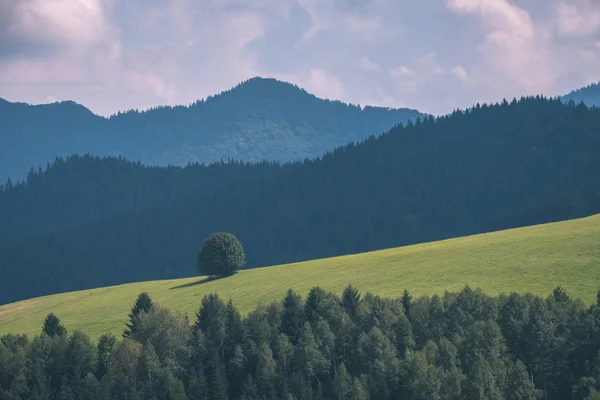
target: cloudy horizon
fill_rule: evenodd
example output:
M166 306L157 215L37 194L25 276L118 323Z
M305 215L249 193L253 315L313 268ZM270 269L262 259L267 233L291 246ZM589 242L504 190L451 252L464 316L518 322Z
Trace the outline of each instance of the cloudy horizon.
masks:
M600 80L600 2L589 0L207 0L195 2L187 0L0 0L0 98L37 104L72 99L100 115L109 115L121 110L190 103L231 88L254 76L271 77L293 83L320 97L365 105L414 108L423 112L442 114L479 103L537 94L556 96Z

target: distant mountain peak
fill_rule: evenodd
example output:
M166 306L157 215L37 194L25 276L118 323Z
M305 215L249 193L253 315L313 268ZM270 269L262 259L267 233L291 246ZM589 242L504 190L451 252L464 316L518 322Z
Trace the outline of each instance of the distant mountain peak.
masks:
M567 101L573 101L576 103L582 102L586 105L590 107L595 106L600 107L600 81L588 85L578 89L572 91L566 95L562 96L560 100Z
M43 108L55 110L73 110L84 111L88 113L93 114L93 112L89 109L83 105L72 100L68 100L56 101L48 103L31 104L24 102L14 102L7 100L3 98L0 98L0 104L5 105L10 105L18 107L37 108L43 109Z
M578 89L576 89L570 92L567 96L571 94L586 92L592 90L599 90L600 88L600 81L596 82L594 82L587 85Z
M273 94L281 96L286 95L300 94L304 96L308 96L318 98L318 97L295 84L270 77L266 77L256 76L241 82L230 89L208 98L218 97L234 93L235 94L243 93L247 92L249 95L253 95L257 93L264 93Z

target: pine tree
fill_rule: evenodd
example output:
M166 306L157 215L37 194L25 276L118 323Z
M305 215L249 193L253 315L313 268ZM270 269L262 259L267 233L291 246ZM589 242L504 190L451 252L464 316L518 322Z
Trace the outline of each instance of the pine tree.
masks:
M542 392L536 389L527 372L525 365L519 360L518 360L510 366L508 373L507 382L508 386L506 390L506 400L535 400L541 398Z
M139 361L138 368L141 376L150 383L151 387L154 380L160 369L160 362L155 350L152 344L148 340L143 346L141 354Z
M309 292L304 308L305 320L310 323L316 323L319 316L319 310L321 302L325 299L326 295L325 291L319 287L313 287Z
M295 358L294 362L296 370L304 372L306 378L310 380L325 372L330 364L330 361L326 359L319 349L318 344L313 333L311 326L307 321L305 323L300 334L298 343L296 347Z
M248 375L242 387L242 398L249 399L257 399L258 397L258 388L253 379L251 374L248 374Z
M409 293L408 290L405 289L401 298L401 303L403 304L406 316L410 319L410 313L412 306L412 297Z
M244 328L241 315L231 300L229 300L226 307L226 333L224 341L225 353L225 358L229 359L233 356L237 346L237 344L243 342L244 332Z
M97 360L96 377L99 381L105 375L109 368L110 361L110 357L113 348L116 342L116 337L111 334L105 334L100 337L97 346Z
M296 293L291 289L289 289L286 296L283 301L283 309L281 318L280 331L284 334L289 337L292 343L296 344L301 329L303 325L303 310L302 297Z
M209 400L228 400L228 393L227 380L224 369L224 366L215 348L211 356L208 361L207 370L208 396Z
M241 389L238 383L242 381L244 375L246 359L242 348L240 345L236 345L231 357L228 358L227 372L228 382L236 383L229 386L229 394L232 399L238 398Z
M67 332L66 328L60 323L60 319L52 313L47 315L47 316L44 322L42 333L50 337L59 336L66 336Z
M63 380L62 384L61 384L59 392L57 398L57 400L74 400L76 399L74 394L70 386L66 381L67 380Z
M342 305L347 313L354 318L356 315L358 308L362 300L361 295L357 289L353 286L350 283L344 290L342 294Z
M201 302L200 308L196 315L196 321L194 325L194 331L203 331L209 348L216 349L221 358L225 356L225 342L227 333L228 309L226 305L220 298L217 293L210 293L203 298Z
M150 297L147 292L144 292L139 294L135 303L131 311L128 315L130 322L126 323L127 329L123 333L123 338L132 338L135 334L137 326L137 319L141 312L147 313L153 309L154 305Z
M344 364L342 362L337 368L333 382L334 398L337 400L349 400L351 399L350 395L352 390L352 378L348 372Z
M570 301L570 298L567 293L565 289L559 286L558 286L553 289L553 291L552 296L557 303L561 303Z
M208 400L208 390L205 375L203 370L202 365L198 365L194 370L189 380L188 395L189 400Z

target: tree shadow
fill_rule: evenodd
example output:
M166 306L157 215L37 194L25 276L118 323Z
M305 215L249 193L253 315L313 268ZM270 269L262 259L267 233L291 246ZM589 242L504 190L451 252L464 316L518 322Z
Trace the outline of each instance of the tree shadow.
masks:
M221 279L220 277L205 277L205 278L192 282L176 286L169 288L169 290L180 289L196 286L216 280Z

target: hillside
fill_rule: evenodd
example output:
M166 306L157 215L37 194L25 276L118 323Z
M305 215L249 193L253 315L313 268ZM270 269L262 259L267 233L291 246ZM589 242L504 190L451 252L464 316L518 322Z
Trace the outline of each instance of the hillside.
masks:
M94 338L108 331L120 334L136 296L143 291L148 291L153 299L168 307L194 316L204 295L216 291L224 300L231 299L242 312L247 312L260 304L266 304L282 298L289 287L304 295L315 285L338 293L350 282L363 291L393 297L399 296L404 289L408 289L415 297L459 290L468 285L482 288L488 295L512 291L527 292L546 297L558 284L566 289L568 294L592 304L600 287L600 215L587 218L478 235L381 251L245 271L226 279L203 283L201 278L144 282L55 295L18 302L0 307L0 333L20 333L37 334L46 315L50 312L56 313L70 330L83 329Z
M27 183L0 190L0 244L0 304L43 295L145 280L180 278L193 274L197 251L208 233L227 230L239 237L246 250L249 268L303 261L389 248L600 213L600 157L600 111L539 98L527 99L479 108L396 128L382 136L341 148L318 159L284 165L229 163L181 168L151 168L122 160L75 157L59 161L45 171L31 174Z
M23 179L30 167L44 166L59 156L88 153L101 156L121 156L150 165L184 165L190 162L211 162L229 158L244 161L289 161L318 156L339 146L384 132L397 124L423 115L414 110L356 106L317 98L294 85L272 79L253 78L229 90L188 106L160 107L146 111L129 111L105 118L96 115L74 101L33 106L21 103L11 103L0 99L0 182L5 182L9 175L15 180Z
M576 103L582 102L589 106L596 106L600 107L600 82L598 82L579 89L575 90L564 96L562 96L563 101L573 101Z

